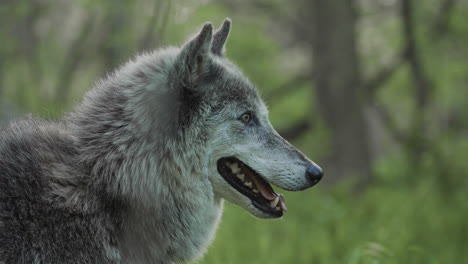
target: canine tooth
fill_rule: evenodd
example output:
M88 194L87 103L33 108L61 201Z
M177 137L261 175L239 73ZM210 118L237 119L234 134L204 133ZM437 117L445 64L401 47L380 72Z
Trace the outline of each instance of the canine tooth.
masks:
M250 188L252 188L252 183L250 182L246 182L243 184Z
M244 181L245 177L245 175L243 174L237 174L237 177L243 181Z
M254 194L255 193L259 193L260 192L256 189L253 189Z
M277 211L281 210L280 209L280 207L276 206L275 209Z
M270 202L270 206L271 208L275 208L279 201L279 197L277 196L274 200Z

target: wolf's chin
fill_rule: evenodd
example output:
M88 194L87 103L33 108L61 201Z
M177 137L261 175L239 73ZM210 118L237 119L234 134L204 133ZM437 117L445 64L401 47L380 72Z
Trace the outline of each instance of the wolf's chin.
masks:
M217 165L218 172L230 186L250 200L247 210L254 215L261 218L277 218L282 216L287 209L283 196L275 192L268 182L258 173L250 167L238 159L233 157L226 157L218 160Z

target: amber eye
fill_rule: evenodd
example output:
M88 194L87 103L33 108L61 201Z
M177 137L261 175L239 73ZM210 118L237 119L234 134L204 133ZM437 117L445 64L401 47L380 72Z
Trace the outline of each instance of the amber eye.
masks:
M241 115L240 118L240 119L243 123L248 124L252 119L251 113L245 113Z

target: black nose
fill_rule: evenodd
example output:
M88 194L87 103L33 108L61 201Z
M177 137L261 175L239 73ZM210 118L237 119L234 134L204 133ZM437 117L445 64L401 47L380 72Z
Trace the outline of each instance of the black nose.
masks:
M323 175L323 171L318 165L314 164L310 164L307 166L306 173L306 177L310 180L311 180L313 185L314 185L320 181L322 179Z

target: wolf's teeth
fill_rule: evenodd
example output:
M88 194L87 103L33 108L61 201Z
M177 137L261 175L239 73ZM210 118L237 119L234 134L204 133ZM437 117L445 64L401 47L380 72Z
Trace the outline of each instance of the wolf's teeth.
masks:
M245 177L245 175L243 174L237 174L237 177L243 181L244 181Z
M230 165L229 166L234 174L237 174L240 170L240 168L239 168L237 163L234 163Z
M254 194L255 193L259 193L260 192L256 189L253 189Z
M279 201L279 197L277 195L276 198L272 201L270 202L270 206L271 208L275 208Z
M250 182L246 182L243 184L250 188L252 188L252 183Z

